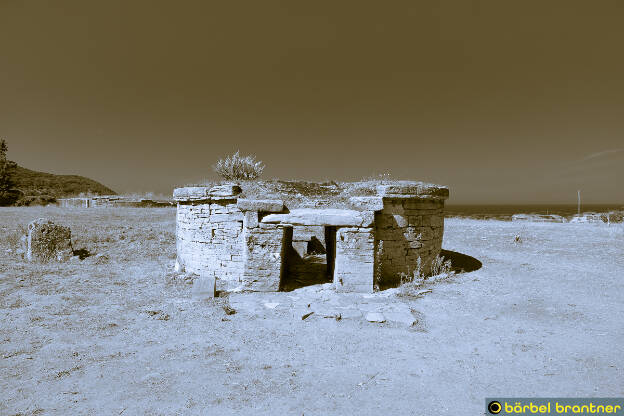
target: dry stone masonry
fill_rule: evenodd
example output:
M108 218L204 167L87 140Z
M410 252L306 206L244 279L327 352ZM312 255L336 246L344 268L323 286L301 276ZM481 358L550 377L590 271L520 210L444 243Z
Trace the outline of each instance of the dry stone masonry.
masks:
M171 201L162 201L149 199L118 196L94 196L90 197L84 197L62 198L57 199L57 205L63 208L104 208L127 207L169 207L174 205Z
M41 218L31 222L28 226L27 247L26 256L29 261L46 262L52 260L62 262L67 260L72 256L71 231L69 227L58 225L49 220Z
M314 283L333 282L337 291L354 292L372 292L375 287L395 285L404 274L428 273L432 262L440 253L443 234L444 202L448 197L448 188L419 182L398 181L383 184L366 182L324 185L323 190L302 195L301 189L294 195L271 183L256 183L252 193L236 184L176 188L173 196L177 203L177 270L198 275L215 283L218 290L280 291ZM284 183L298 188L319 190L320 184Z

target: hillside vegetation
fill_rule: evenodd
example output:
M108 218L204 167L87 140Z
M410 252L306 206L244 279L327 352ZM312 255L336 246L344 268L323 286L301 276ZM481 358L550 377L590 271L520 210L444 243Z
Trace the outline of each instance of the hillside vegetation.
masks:
M96 181L82 176L74 175L59 175L35 171L18 166L13 171L13 179L16 183L16 187L26 196L30 196L47 195L56 198L75 196L83 193L87 194L106 195L115 195L116 192Z

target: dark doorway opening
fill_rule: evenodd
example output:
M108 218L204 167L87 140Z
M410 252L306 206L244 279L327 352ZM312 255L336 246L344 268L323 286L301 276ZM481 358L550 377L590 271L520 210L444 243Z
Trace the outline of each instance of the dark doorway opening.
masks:
M285 239L286 264L285 268L286 272L283 276L281 287L283 291L291 291L306 286L328 283L332 282L335 264L336 236L336 227L317 226L313 227L301 227L293 226L294 237L289 241Z

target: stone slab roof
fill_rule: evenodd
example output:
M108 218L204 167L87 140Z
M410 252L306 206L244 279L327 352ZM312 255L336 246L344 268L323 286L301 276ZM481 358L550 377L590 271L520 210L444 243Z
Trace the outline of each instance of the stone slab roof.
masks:
M264 217L261 222L266 223L276 223L288 225L321 226L342 226L369 227L373 224L374 216L372 212L341 209L296 209L286 214L271 214Z

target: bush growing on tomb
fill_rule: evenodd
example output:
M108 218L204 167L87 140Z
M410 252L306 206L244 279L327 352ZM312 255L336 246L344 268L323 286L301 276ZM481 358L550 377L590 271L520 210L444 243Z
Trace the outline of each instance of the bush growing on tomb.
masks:
M254 155L241 156L238 150L236 153L223 159L220 159L213 167L216 172L226 180L252 180L258 178L262 173L265 167L261 161L256 161Z

